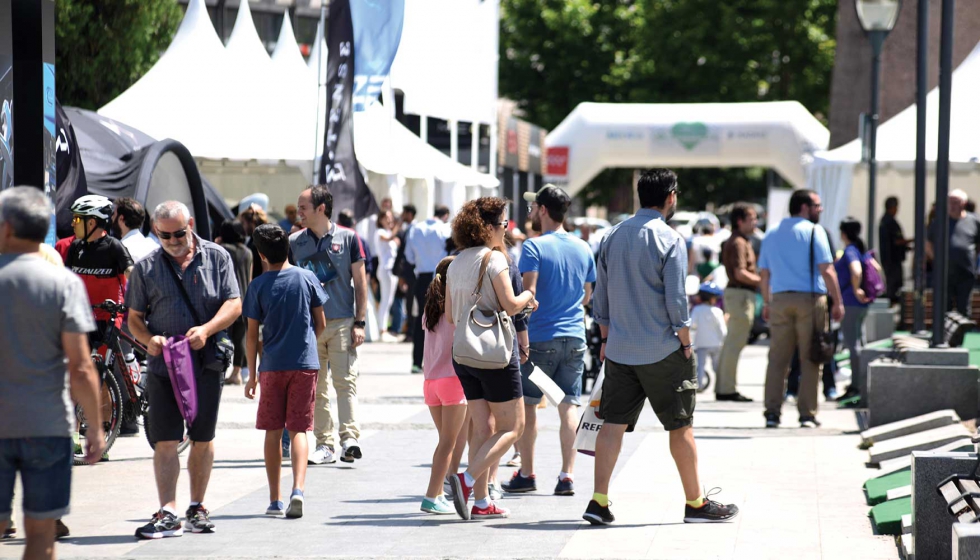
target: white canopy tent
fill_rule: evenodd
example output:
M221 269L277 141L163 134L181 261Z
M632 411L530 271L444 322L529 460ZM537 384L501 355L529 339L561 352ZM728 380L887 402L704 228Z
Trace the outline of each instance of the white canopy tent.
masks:
M805 183L804 164L806 156L827 147L829 140L829 131L799 103L794 101L750 103L664 104L624 104L582 103L547 137L548 157L548 180L564 183L569 193L574 195L605 168L662 166L689 167L735 167L758 166L771 167L793 185L801 186Z
M184 18L171 44L155 65L135 84L99 110L99 114L134 127L155 138L173 138L180 141L196 156L241 158L247 156L237 146L225 139L229 132L220 127L227 121L225 115L229 100L225 94L227 83L233 78L228 71L226 51L215 31L202 0L194 0L189 5Z
M405 15L401 42L390 72L391 86L403 92L405 112L444 119L492 124L496 124L498 40L499 31L498 20L499 0L405 0Z
M980 107L977 101L980 97L980 43L952 74L950 149L950 190L959 188L965 190L973 200L980 200ZM866 239L868 208L868 182L867 165L862 162L862 139L857 139L834 150L816 154L808 169L806 186L820 193L825 207L823 221L833 235L837 235L837 224L849 214L864 223ZM905 235L911 237L914 220L914 173L916 142L916 108L913 104L883 124L878 129L876 153L878 168L876 211L880 217L886 197L895 196L900 200L898 220L905 225ZM938 151L939 92L937 87L926 96L926 158L929 163L926 192L927 205L931 205L935 197L935 163Z
M227 47L222 45L208 15L204 0L191 0L174 40L155 66L137 83L99 110L99 114L135 127L154 137L180 139L196 157L211 160L257 160L268 165L271 174L276 174L283 160L308 172L322 145L322 128L326 113L326 87L318 87L318 78L327 78L317 65L326 63L326 46L320 29L309 64L303 61L287 14L271 60L255 29L247 2L242 2ZM416 198L447 203L458 200L456 196L439 195L437 181L465 187L496 187L496 179L458 164L386 116L386 112L374 108L366 114L355 115L354 135L360 162L367 171L387 177L389 187L405 184L405 180L416 180ZM253 166L230 166L214 184L228 196L241 196L246 184L258 185L254 179L242 180L241 188L234 187L234 176L257 175ZM293 202L297 177L292 175L283 202L271 191L273 208L281 208L287 200ZM431 203L419 208L421 212L431 211ZM268 177L261 183L268 188Z

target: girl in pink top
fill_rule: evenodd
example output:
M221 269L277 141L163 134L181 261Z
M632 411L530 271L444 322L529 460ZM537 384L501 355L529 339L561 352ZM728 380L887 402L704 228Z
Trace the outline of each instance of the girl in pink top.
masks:
M457 439L465 422L467 402L452 363L452 353L454 326L448 322L445 312L446 273L454 257L446 257L437 265L433 281L428 289L422 322L427 331L424 345L424 398L439 434L439 441L433 456L429 485L420 509L424 512L436 514L455 514L454 506L447 501L443 494L443 482L449 474L455 474L461 458L461 453L454 454Z

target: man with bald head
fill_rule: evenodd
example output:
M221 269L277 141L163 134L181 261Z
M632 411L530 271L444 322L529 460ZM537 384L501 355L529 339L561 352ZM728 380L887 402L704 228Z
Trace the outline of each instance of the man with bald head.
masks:
M980 220L973 214L966 211L968 196L962 189L956 189L948 195L949 223L948 288L949 309L954 309L967 317L971 316L971 298L977 271L977 248L980 243ZM934 249L939 230L937 221L932 222L926 244L926 254L929 261L934 259Z

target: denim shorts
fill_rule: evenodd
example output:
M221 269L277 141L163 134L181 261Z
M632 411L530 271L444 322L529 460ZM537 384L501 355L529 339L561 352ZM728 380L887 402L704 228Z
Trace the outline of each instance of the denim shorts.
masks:
M14 488L17 473L20 472L24 492L23 505L25 517L37 520L58 519L67 514L69 510L74 445L71 437L40 437L32 438L0 439L0 521L7 521L11 519Z
M584 358L587 348L585 340L573 337L559 337L550 341L530 343L530 358L521 368L525 404L532 405L540 404L544 393L528 378L536 365L553 380L566 395L562 402L564 404L581 405L580 398L582 390L584 367Z

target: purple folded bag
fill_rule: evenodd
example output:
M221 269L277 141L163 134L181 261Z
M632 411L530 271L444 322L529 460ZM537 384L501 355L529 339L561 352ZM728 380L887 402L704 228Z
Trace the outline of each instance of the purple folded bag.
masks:
M193 351L186 337L179 335L168 339L163 348L163 354L178 407L183 417L189 425L193 424L198 412L198 405L195 370L195 363Z

